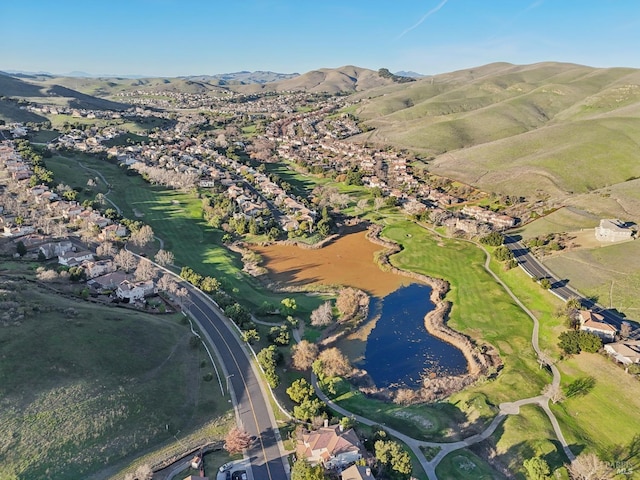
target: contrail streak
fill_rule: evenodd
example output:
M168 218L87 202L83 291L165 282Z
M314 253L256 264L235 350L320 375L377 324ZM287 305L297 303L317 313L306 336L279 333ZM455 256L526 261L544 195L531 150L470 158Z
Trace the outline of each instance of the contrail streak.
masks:
M403 31L397 38L398 39L402 38L405 35L419 26L429 17L441 9L449 0L444 0L435 7L426 13L417 23Z

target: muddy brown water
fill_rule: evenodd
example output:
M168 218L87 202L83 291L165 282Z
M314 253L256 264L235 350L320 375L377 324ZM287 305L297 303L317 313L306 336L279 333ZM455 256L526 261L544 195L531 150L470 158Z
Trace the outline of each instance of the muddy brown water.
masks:
M415 280L381 270L374 260L374 253L384 249L366 239L366 230L342 236L330 244L319 249L306 249L291 245L254 246L250 248L263 257L262 265L268 270L270 279L288 286L306 286L311 284L338 285L349 286L361 289L371 295L381 298L403 286L415 283Z

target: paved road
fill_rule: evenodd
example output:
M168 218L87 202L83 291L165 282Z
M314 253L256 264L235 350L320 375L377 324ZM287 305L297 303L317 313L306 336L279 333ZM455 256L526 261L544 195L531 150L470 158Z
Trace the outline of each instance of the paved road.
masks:
M247 451L254 480L279 480L287 478L284 456L280 449L279 437L272 411L253 365L245 348L215 305L201 293L183 282L182 286L188 287L189 293L187 310L200 325L210 344L214 346L218 359L222 362L226 381L230 385L235 402L236 413L243 428L251 435L255 435L257 439Z
M609 324L616 326L619 330L623 321L630 322L636 331L634 336L638 336L638 324L622 317L613 311L605 309L592 300L585 297L568 285L568 281L563 279L559 279L529 252L529 250L512 236L505 236L505 245L511 250L519 264L530 276L540 279L543 278L548 278L552 285L551 292L563 300L566 301L571 298L575 297L579 298L583 306L589 309L596 311L602 315Z

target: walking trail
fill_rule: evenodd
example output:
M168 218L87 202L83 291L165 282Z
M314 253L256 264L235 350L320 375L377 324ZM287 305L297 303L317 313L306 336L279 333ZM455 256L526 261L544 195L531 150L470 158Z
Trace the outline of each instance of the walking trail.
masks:
M482 432L457 442L428 442L415 439L393 429L385 427L386 432L403 441L412 451L421 464L430 480L437 480L436 467L445 456L452 452L485 440L493 434L501 422L509 415L516 415L520 413L520 406L533 404L540 406L548 417L567 458L572 462L576 458L571 451L554 414L549 407L550 393L511 402L499 404L499 412L488 427ZM532 345L542 365L548 367L552 374L551 390L559 388L561 378L558 370L541 351L539 347L539 321L535 316L513 293L510 289L489 267L491 258L489 253L481 244L468 240L464 240L481 248L485 254L484 268L503 288L514 301L533 321ZM352 413L333 402L319 387L316 376L312 373L312 383L318 397L333 409L342 415L355 418L357 421L370 426L379 423L370 419ZM440 448L433 460L427 460L420 447ZM423 224L421 226L437 235L449 238ZM294 337L299 343L301 338L300 332L294 330Z

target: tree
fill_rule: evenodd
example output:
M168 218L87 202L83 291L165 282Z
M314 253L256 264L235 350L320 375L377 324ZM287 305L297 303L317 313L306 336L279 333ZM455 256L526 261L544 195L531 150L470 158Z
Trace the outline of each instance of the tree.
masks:
M162 266L172 265L175 260L174 254L172 252L160 249L154 257L155 262Z
M131 233L131 237L130 238L132 242L135 245L142 248L152 241L154 237L154 233L152 229L149 225L144 225L136 231Z
M258 362L265 374L268 383L272 388L276 388L280 382L276 372L276 367L280 356L274 344L268 347L264 348L258 352L257 357Z
M16 245L17 253L22 257L27 253L27 249L23 241L21 240L19 241L18 241Z
M161 290L166 292L171 293L175 292L178 287L178 284L172 276L168 274L163 274L159 279L157 283L157 287Z
M270 329L269 334L269 338L274 344L283 346L289 345L290 341L290 336L288 328L285 324L281 326L275 326Z
M310 319L312 326L326 326L332 323L333 319L333 314L330 300L322 304L311 313Z
M200 287L203 291L207 293L211 293L216 291L220 289L221 285L219 281L215 278L209 276L205 276L202 280Z
M512 252L508 247L504 246L498 246L494 251L494 257L499 261L505 261L510 260L514 257Z
M626 322L622 322L620 330L620 337L623 339L627 339L631 336L632 330L630 323Z
M293 411L293 416L297 419L304 421L310 421L316 417L320 416L325 405L320 399L316 398L311 398L307 397L298 405L294 406Z
M393 470L403 475L407 475L411 473L411 460L409 454L402 448L398 442L393 441L377 440L374 445L376 459L381 463L388 466Z
M564 400L565 398L560 386L552 383L553 384L546 384L541 393L546 396L555 404L560 402Z
M114 257L114 262L122 269L126 272L128 272L136 267L137 261L136 257L130 252L128 250L122 249Z
M117 251L113 243L109 242L102 242L101 244L97 246L96 250L96 254L101 257L114 255Z
M236 426L234 426L227 434L225 437L225 441L223 447L229 454L233 455L241 453L250 446L251 442L251 438L249 434L245 431Z
M485 236L480 238L480 243L487 245L492 246L498 247L504 243L504 236L499 232L495 231Z
M156 274L156 270L153 264L149 260L143 259L138 264L134 273L135 279L139 281L145 281L154 278Z
M336 301L336 306L343 319L348 319L354 316L358 310L359 306L360 296L358 290L350 287L342 289Z
M291 472L291 480L322 480L325 478L322 466L321 465L311 466L306 459L298 459L293 465Z
M295 299L293 298L285 298L281 300L281 304L283 307L284 313L287 315L292 315L295 311L297 309L297 305Z
M350 374L352 370L350 363L346 356L336 347L333 347L322 351L317 358L322 362L324 375L329 377L338 376L344 377Z
M250 344L254 344L260 340L260 337L257 330L255 329L252 329L245 331L242 333L242 337L244 341Z
M570 477L573 480L608 480L612 478L614 473L612 468L610 467L593 453L583 453L567 466Z
M308 383L306 379L302 378L294 381L289 388L286 389L286 392L293 402L300 404L306 399L314 396L314 390L312 385Z
M523 463L524 469L525 467L526 475L528 480L549 480L550 470L548 463L541 457L533 457L535 458L526 459Z
M543 289L548 290L552 287L551 281L547 278L544 278L540 280L540 285Z
M302 340L301 342L293 346L292 351L292 362L295 369L304 371L309 369L318 356L318 346L306 340Z

